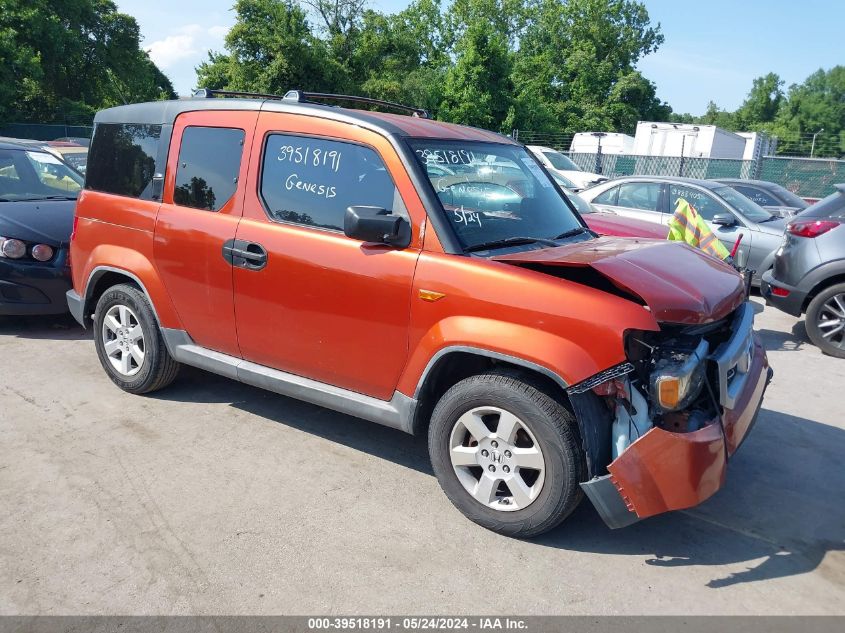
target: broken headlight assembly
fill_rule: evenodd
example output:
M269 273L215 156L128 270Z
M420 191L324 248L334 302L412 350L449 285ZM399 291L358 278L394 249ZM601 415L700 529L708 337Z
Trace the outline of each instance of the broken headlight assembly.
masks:
M678 411L691 405L702 391L706 378L706 360L709 349L707 341L702 339L694 349L670 348L655 348L652 358L653 367L649 377L649 386L650 396L654 407L664 412Z

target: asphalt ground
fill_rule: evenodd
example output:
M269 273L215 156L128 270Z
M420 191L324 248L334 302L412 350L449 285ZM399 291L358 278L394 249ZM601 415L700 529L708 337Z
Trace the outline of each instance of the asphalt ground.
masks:
M801 321L762 305L758 297L757 325L776 373L756 427L729 466L728 481L719 493L698 508L653 518L622 530L608 530L587 501L561 527L534 541L509 540L470 523L451 506L432 475L423 440L192 369L186 370L172 387L146 398L121 393L101 370L89 335L68 318L0 319L0 613L5 614L733 614L845 614L845 438L845 361L824 356L808 342Z

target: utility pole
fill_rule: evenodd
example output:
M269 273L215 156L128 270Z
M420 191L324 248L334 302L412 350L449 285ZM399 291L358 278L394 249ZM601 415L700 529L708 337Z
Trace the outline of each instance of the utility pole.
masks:
M821 128L820 130L813 134L812 139L810 157L811 159L814 155L814 151L816 139L817 136L823 132L824 132L824 128Z

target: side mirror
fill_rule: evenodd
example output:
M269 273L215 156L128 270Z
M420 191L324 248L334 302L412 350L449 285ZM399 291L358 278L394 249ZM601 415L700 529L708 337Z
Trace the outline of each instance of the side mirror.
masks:
M736 225L736 218L731 214L725 213L720 214L713 215L712 223L715 225L725 226L727 227Z
M365 206L349 206L346 211L344 219L344 233L348 237L366 242L382 243L401 248L407 247L410 243L411 234L410 225L403 217L391 214L388 210L379 207Z

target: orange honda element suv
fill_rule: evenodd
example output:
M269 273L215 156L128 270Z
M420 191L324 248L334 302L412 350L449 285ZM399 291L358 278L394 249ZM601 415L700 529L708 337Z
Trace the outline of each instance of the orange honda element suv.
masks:
M449 500L472 521L500 533L529 538L560 524L586 493L609 527L622 527L640 519L703 502L723 485L728 463L755 421L771 374L739 276L728 265L685 245L656 240L599 237L590 231L555 181L524 145L487 131L429 120L424 111L357 97L343 97L344 108L324 104L337 96L292 91L283 97L202 90L195 98L115 107L97 114L83 193L79 197L71 248L74 289L67 294L70 309L80 323L93 328L96 350L106 374L119 388L138 395L166 387L183 363L410 433L427 433L432 468Z

